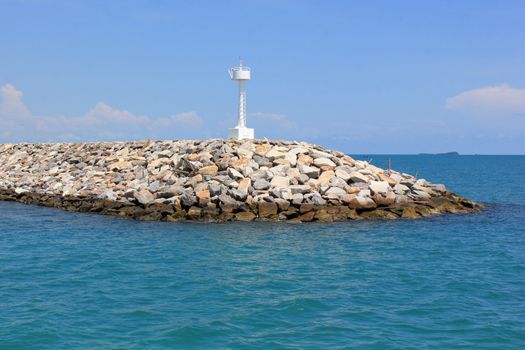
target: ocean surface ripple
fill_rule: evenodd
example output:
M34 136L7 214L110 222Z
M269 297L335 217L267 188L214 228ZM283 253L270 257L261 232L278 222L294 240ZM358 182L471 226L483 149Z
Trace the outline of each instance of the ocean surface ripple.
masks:
M434 182L444 182L452 191L486 204L488 209L477 215L449 215L418 220L378 221L296 225L272 223L178 224L133 221L96 215L64 212L54 209L4 202L0 202L0 349L375 349L525 349L525 156L372 156L374 164L384 167L388 157L396 169L418 174Z

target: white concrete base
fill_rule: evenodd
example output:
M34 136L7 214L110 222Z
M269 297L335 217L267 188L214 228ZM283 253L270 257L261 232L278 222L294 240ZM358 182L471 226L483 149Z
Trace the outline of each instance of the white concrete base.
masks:
M254 139L254 130L253 128L239 127L235 127L237 128L229 129L229 134L228 138L231 139L235 139L239 140L244 139Z

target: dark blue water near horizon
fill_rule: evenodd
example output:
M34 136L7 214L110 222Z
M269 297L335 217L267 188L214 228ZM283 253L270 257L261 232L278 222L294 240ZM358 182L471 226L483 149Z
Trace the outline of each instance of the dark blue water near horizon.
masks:
M525 349L525 156L373 156L372 163L385 168L390 157L393 169L414 173L433 182L446 184L448 188L466 197L486 204L486 210L477 215L448 215L418 220L376 221L294 225L273 223L177 224L136 221L5 202L0 202L0 349Z

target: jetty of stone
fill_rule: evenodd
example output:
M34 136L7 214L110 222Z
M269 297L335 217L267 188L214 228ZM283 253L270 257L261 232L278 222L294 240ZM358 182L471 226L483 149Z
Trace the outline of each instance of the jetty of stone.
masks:
M232 221L273 220L297 222L353 220L368 218L414 218L445 213L462 213L478 211L482 206L450 192L441 184L434 184L405 173L384 170L364 161L356 160L342 152L332 151L313 144L298 142L255 140L245 141L213 139L203 140L37 144L0 144L0 199L60 208L71 211L94 212L137 219L172 221L194 220L207 221Z

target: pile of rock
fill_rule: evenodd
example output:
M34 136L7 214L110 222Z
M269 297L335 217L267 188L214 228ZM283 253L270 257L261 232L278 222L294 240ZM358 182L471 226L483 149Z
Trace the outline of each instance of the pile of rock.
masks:
M368 218L414 218L447 212L469 212L479 210L479 205L447 191L445 186L394 171L387 172L367 162L356 160L340 152L327 150L316 145L296 142L251 140L243 141L213 139L200 141L161 141L57 144L0 144L0 199L52 206L74 211L90 211L139 219L177 221L184 220L226 221L233 220L289 220L297 222L342 220Z

